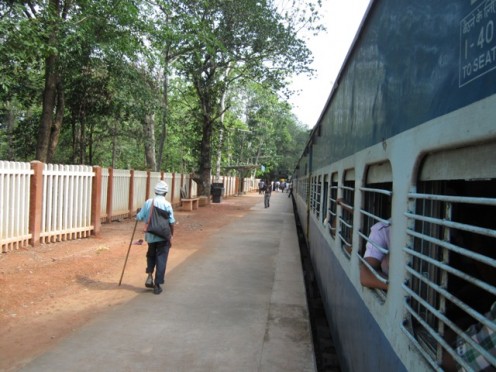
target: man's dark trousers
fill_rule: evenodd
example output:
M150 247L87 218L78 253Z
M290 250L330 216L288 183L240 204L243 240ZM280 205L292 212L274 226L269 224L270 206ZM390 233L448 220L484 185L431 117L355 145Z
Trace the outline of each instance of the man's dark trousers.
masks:
M164 284L165 274L167 261L170 248L170 241L169 240L165 241L161 241L153 243L148 243L147 260L147 266L146 273L153 273L155 268L155 277L154 284Z

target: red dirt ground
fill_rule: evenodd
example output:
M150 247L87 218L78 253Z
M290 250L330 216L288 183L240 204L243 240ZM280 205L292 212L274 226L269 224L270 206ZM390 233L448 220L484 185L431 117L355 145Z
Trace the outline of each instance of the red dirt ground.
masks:
M100 236L84 239L48 244L0 254L0 371L15 371L56 344L66 336L106 310L128 301L144 291L146 245L132 245L121 285L118 285L135 224L134 219L102 225ZM167 271L172 269L202 247L206 238L234 220L243 216L255 204L262 201L262 197L255 193L223 199L221 203L210 204L191 212L175 210L176 225L173 245L170 252ZM143 224L138 222L133 242L143 238Z

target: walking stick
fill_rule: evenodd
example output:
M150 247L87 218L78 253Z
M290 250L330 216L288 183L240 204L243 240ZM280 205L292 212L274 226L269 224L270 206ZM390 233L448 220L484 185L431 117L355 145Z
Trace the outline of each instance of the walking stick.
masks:
M138 221L139 220L136 220L131 239L127 253L124 264L120 279L118 285L120 286L121 284L125 269L130 251L131 247L134 237Z

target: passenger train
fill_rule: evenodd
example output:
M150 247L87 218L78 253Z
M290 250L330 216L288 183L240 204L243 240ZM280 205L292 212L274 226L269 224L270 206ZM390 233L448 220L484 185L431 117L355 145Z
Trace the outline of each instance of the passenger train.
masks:
M457 344L475 350L490 371L496 368L495 350L476 341L469 331L485 329L489 334L496 331L495 323L489 312L496 296L496 0L372 0L368 8L319 119L313 128L293 175L293 197L311 257L333 337L340 356L341 368L345 371L413 371L477 369L457 353ZM377 247L389 260L389 275L371 266L363 257L372 224L381 222L390 229L390 246ZM386 290L361 285L360 270L368 269L378 280L388 284Z

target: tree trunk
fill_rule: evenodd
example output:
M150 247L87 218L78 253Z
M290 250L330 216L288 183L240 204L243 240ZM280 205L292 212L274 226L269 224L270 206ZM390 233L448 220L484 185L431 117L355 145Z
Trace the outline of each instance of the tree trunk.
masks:
M145 118L143 125L144 135L145 139L144 143L145 147L145 153L147 168L152 170L157 171L156 167L155 148L155 123L154 114L147 114Z
M41 121L38 133L38 139L36 151L36 159L46 163L49 159L51 140L54 110L56 105L57 87L59 80L58 62L59 62L57 53L51 53L45 60L45 85L43 95ZM48 42L48 46L57 50L58 42L58 25L49 20L48 26L50 30ZM54 20L59 17L60 5L60 0L49 0L48 6Z
M115 168L116 151L117 141L117 126L116 122L118 121L113 121L113 124L111 132L112 134L112 150L111 167L114 168Z
M47 161L51 130L53 118L53 112L55 107L57 76L57 55L51 55L45 59L45 86L43 96L43 104L41 121L38 133L38 138L36 152L36 160L46 163ZM54 34L49 39L55 39Z
M47 159L47 163L51 162L55 153L56 148L58 144L59 138L64 116L65 102L64 88L63 85L62 80L59 75L58 79L56 95L57 98L56 103L56 110L55 119L51 127L50 133L50 137L48 146Z
M204 115L203 120L203 129L200 153L201 158L200 161L198 185L198 195L206 196L210 196L210 186L211 164L211 143L213 127L213 124L209 116Z
M225 105L225 100L227 93L228 92L224 91L221 97L220 106L221 113L220 117L219 140L217 152L216 169L216 174L215 172L216 179L217 181L220 177L221 169L222 151L223 141L224 127Z
M220 178L221 167L222 155L223 137L224 133L224 120L226 108L226 104L225 104L227 93L227 88L222 93L220 101L220 116L219 121L220 119L219 136L219 142L217 151L216 170L216 181ZM227 79L230 73L231 67L225 70L224 79Z
M168 71L168 59L165 60L164 75L163 89L162 100L162 110L161 127L161 131L159 141L158 156L156 164L157 168L153 170L157 171L161 169L162 164L163 156L163 151L167 137L167 127L169 114L168 93L169 82Z

